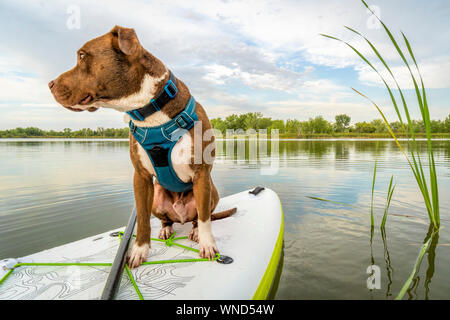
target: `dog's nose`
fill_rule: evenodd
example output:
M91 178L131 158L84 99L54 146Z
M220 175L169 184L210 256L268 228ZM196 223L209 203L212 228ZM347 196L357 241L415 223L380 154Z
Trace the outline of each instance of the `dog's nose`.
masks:
M55 83L53 80L49 82L48 85L51 90L54 86L55 84Z

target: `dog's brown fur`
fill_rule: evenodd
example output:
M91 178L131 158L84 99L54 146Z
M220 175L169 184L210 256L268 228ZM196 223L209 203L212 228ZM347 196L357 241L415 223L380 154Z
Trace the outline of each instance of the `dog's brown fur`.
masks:
M148 75L155 79L162 79L155 85L154 92L160 92L169 78L167 69L162 62L143 48L139 42L134 30L116 26L109 33L89 41L78 51L77 64L74 68L62 74L55 80L50 82L49 86L56 100L65 107L73 111L94 111L104 104L114 103L139 92L143 83L144 76ZM154 185L152 173L145 168L138 153L139 144L130 134L130 156L135 170L133 182L137 216L137 236L129 260L130 267L137 267L146 259L150 240L150 211L162 221L160 237L166 240L173 232L172 223L179 222L193 221L193 228L190 235L191 240L199 241L201 257L212 259L218 251L210 229L211 215L219 201L219 195L211 179L212 164L203 161L194 165L193 148L184 151L191 153L191 163L193 190L183 194L170 192L162 188L156 181ZM178 79L177 84L178 94L164 106L162 112L171 119L184 109L191 95L186 85ZM202 124L202 135L212 127L201 104L197 102L196 112ZM174 204L179 199L186 204L186 215L180 218L167 206L167 202ZM234 213L236 208L213 215L213 219L224 218ZM215 141L213 135L210 140L201 142L202 155L206 147ZM194 127L188 133L194 142ZM203 229L198 232L198 223L202 224ZM210 154L214 157L214 148ZM140 108L141 104L132 108Z

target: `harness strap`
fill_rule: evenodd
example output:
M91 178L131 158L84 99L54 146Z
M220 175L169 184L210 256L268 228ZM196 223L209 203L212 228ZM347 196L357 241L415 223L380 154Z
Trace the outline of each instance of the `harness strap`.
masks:
M147 117L156 112L161 110L169 101L175 97L178 92L178 90L176 86L177 80L173 74L169 69L169 79L164 87L163 91L158 94L155 98L151 99L149 103L138 109L131 110L126 112L135 120L142 121Z
M194 97L191 96L184 110L181 112L168 122L162 125L155 127L140 127L136 125L131 120L129 123L129 128L133 135L137 132L139 136L144 138L142 139L136 139L141 143L149 143L150 139L153 141L156 140L156 141L161 140L160 137L164 137L163 141L164 140L173 141L177 141L185 131L190 129L198 119L197 114L196 116L195 111L196 103ZM151 135L152 136L148 135L148 131L151 131Z
M192 182L185 182L180 179L174 170L171 158L172 151L178 140L192 128L198 119L195 109L196 105L195 99L191 96L185 108L171 120L164 124L154 127L142 127L135 125L131 119L129 123L130 132L147 153L150 159L155 172L156 177L158 181L165 189L176 192L182 192L192 189Z
M191 96L184 110L176 116L168 123L162 128L162 132L165 137L169 137L170 141L176 141L188 130L195 124L193 123L199 119L195 113L196 102L194 98Z

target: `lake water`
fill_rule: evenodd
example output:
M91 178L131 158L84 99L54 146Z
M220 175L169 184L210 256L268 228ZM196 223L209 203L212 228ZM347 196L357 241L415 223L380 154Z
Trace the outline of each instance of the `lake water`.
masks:
M428 218L420 192L405 159L393 141L280 141L277 167L274 175L261 175L261 167L268 165L246 153L246 160L237 160L237 152L220 151L213 172L213 179L222 197L257 186L265 186L277 191L283 205L285 221L284 256L276 299L394 299L411 272L420 249L428 231ZM133 169L129 159L128 141L68 140L0 140L0 258L19 257L106 231L126 224L133 205L132 180ZM442 229L424 258L412 286L405 296L406 299L448 299L450 295L450 218L448 214L450 206L450 141L434 141L434 145L438 176ZM382 237L379 226L383 215L390 175L394 175L396 186L386 226L386 237ZM370 240L370 202L374 160L378 159L375 198L375 232ZM368 277L367 268L371 265L379 266L381 275L380 289L368 290L366 282ZM350 206L314 200L307 196L317 197L349 204Z

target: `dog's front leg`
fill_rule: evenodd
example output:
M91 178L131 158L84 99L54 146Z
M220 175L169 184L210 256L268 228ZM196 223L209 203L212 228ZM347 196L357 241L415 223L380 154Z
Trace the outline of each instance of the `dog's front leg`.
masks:
M208 167L203 167L196 172L193 183L193 191L198 213L198 230L200 253L200 257L204 258L213 259L218 251L211 229L211 181L210 172Z
M133 184L134 184L134 191L137 214L137 232L136 239L131 250L128 261L129 267L134 268L140 266L146 259L148 255L150 247L150 235L151 231L150 226L150 218L154 191L152 179L149 180L141 176L139 173L135 172Z

